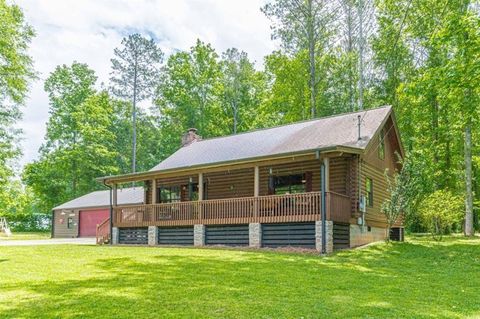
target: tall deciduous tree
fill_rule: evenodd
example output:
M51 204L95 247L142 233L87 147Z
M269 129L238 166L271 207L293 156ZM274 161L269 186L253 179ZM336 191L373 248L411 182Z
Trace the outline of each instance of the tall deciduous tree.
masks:
M74 62L71 66L58 66L46 81L45 88L50 98L50 118L47 124L46 142L41 147L39 160L27 165L24 171L24 180L31 188L41 201L43 210L48 211L54 206L100 187L94 178L118 172L115 162L114 134L111 129L113 118L113 103L106 92L96 92L94 88L96 77L93 71L87 65Z
M116 48L114 51L115 57L111 59L112 67L112 75L111 79L112 85L112 91L116 96L127 99L133 104L132 118L132 172L136 172L137 132L136 127L137 103L151 97L156 87L160 73L160 69L164 54L153 39L147 39L138 34L132 34L122 40L123 47L120 49Z
M231 124L231 132L244 131L252 128L255 123L256 114L264 96L265 88L265 80L263 72L256 71L252 62L250 62L246 53L233 48L228 50L222 54L221 67L221 79L222 87L221 100L222 106Z
M34 33L32 27L26 23L22 11L17 5L9 4L4 0L0 0L0 214L4 210L9 210L9 197L13 202L14 200L9 183L13 183L12 178L14 174L13 162L21 153L18 147L18 138L22 131L13 127L21 117L21 112L20 107L24 102L28 92L28 83L36 77L32 65L32 58L27 54L27 50Z
M470 236L474 235L473 218L473 196L472 175L473 171L472 156L472 129L479 119L480 89L480 13L478 8L473 7L473 3L468 0L461 0L453 3L445 16L445 22L439 32L439 38L444 49L450 53L448 61L443 68L444 80L442 84L450 100L455 106L454 110L461 114L458 118L458 126L463 130L464 138L464 158L465 222L464 229L465 235Z
M79 108L95 91L94 85L95 85L97 78L94 71L85 64L74 62L71 66L63 65L56 68L45 82L44 90L48 93L50 101L50 117L47 126L47 131L45 147L46 152L60 148L68 148L75 149L81 138L80 133L80 127L81 123L74 117ZM77 194L77 185L79 177L77 167L79 163L78 159L74 157L71 162L72 168L71 190L73 194Z
M221 76L221 69L218 55L210 45L197 40L196 45L187 52L181 51L170 56L166 64L158 91L157 102L159 114L163 127L168 127L169 134L174 141L166 143L176 148L179 143L181 134L188 128L196 127L202 136L216 136L228 132L225 116L221 116L221 101L220 96L222 87Z
M315 118L317 114L317 87L320 80L317 62L318 56L324 53L326 47L330 36L332 25L332 20L336 13L336 8L331 5L328 1L320 0L276 0L268 3L261 9L264 14L272 20L272 38L281 40L282 48L288 53L293 55L304 50L308 52L309 94L310 92L309 101L311 117Z

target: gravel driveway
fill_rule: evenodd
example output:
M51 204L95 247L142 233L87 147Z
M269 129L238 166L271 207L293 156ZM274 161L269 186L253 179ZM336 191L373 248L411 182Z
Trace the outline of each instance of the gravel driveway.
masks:
M51 239L29 240L0 240L0 246L28 246L49 245L69 244L82 245L95 245L95 240L94 236L89 238L55 238Z

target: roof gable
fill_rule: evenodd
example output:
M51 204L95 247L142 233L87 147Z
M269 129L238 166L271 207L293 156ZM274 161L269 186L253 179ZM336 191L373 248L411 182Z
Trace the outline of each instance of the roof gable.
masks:
M239 134L196 141L178 150L165 160L150 170L155 171L184 168L254 158L278 155L314 150L318 150L342 146L364 150L380 127L391 113L391 106L363 111L327 117L265 129L257 130ZM361 140L358 139L358 115L362 118L360 130Z

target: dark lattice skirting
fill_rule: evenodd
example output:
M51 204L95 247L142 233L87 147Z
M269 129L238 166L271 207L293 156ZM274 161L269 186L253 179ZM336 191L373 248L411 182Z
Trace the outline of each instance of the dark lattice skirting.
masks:
M163 245L194 245L194 230L193 226L189 226L185 227L158 227L158 244Z
M333 249L335 250L344 249L348 249L350 246L350 224L338 223L333 223Z
M285 247L289 246L294 247L315 248L315 222L311 223L288 223L266 224L262 224L262 247Z
M135 228L119 228L119 244L130 244L147 245L148 243L148 228L144 227L139 227Z
M238 225L206 226L205 235L205 241L206 245L218 245L241 246L249 246L249 228L248 224L246 225Z

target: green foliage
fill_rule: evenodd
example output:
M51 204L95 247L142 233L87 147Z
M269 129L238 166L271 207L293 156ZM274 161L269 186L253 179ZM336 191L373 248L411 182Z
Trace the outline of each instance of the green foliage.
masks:
M408 220L412 214L417 202L419 194L420 182L419 178L416 174L414 165L408 157L402 161L402 170L399 172L394 172L393 178L388 171L385 171L385 177L387 181L387 190L390 196L382 203L381 212L385 215L388 225L388 232L395 223L400 222L400 218L403 214L404 220Z
M136 167L138 171L144 171L150 169L173 152L174 149L167 148L168 145L161 144L164 140L163 134L166 134L161 129L156 117L146 112L139 108L136 112L137 145L136 149L137 157ZM132 103L120 100L112 100L114 111L110 131L115 135L115 139L113 149L117 152L115 163L120 174L130 173L132 166L132 158L131 154L132 150Z
M160 66L163 60L164 54L153 39L147 39L136 33L127 37L122 40L122 49L116 48L114 52L115 57L111 59L112 65L111 89L114 95L132 101L133 104L148 98L152 95L158 80L158 76L160 72Z
M459 196L452 193L446 190L439 190L426 197L419 207L419 213L422 217L423 221L436 240L441 240L443 235L458 229L463 219L463 199Z
M115 135L112 130L114 109L112 100L106 92L96 92L94 86L96 79L94 72L85 65L74 62L71 67L65 65L57 68L46 81L45 87L50 97L50 110L51 116L47 125L46 141L40 150L41 154L39 160L25 166L23 178L40 200L40 209L46 212L56 205L101 187L94 178L101 176L118 173L118 168L115 162L117 155L115 144Z
M4 185L3 192L0 193L0 217L5 217L10 227L14 231L31 231L47 229L49 225L50 214L45 214L39 211L36 205L37 201L31 190L28 188L24 188L19 180L14 180Z
M115 96L125 99L132 104L131 114L132 137L131 158L132 173L137 171L137 103L152 96L158 83L160 68L163 58L163 53L153 39L147 39L138 34L132 34L122 40L123 49L114 49L115 58L111 59L112 65L111 90ZM151 128L144 123L140 123L143 124L140 138L144 138L145 128ZM120 112L119 114L130 113L128 112ZM129 106L129 104L120 104L117 105L124 105ZM126 118L120 120L125 122ZM146 155L143 152L139 155Z
M0 0L0 62L0 101L2 108L2 112L6 103L20 104L24 102L28 89L28 85L30 80L35 77L32 59L27 53L28 47L34 35L34 31L32 27L24 21L24 16L19 6L15 5L10 5L4 0Z
M249 130L255 128L258 106L262 104L264 98L266 87L265 77L263 72L256 71L254 65L249 59L245 52L240 52L236 49L232 48L223 53L220 63L221 71L221 92L220 103L227 119L227 125L231 127L230 133L235 133Z
M23 13L17 5L9 4L5 0L0 0L0 216L6 217L13 222L14 227L17 221L26 216L32 216L30 204L32 199L30 195L26 193L20 184L15 178L15 162L21 154L19 147L19 137L22 131L14 126L21 117L22 113L20 109L26 98L30 81L35 78L32 59L27 53L28 47L34 35L32 27L25 22Z
M221 135L227 132L225 117L218 116L221 112L220 92L222 87L221 78L221 69L218 55L210 45L197 40L196 45L187 52L180 51L170 56L164 70L164 75L158 89L157 105L162 120L172 123L176 129L174 140L179 141L181 135L187 128L194 127L198 129L204 137ZM176 146L180 142L175 142Z

